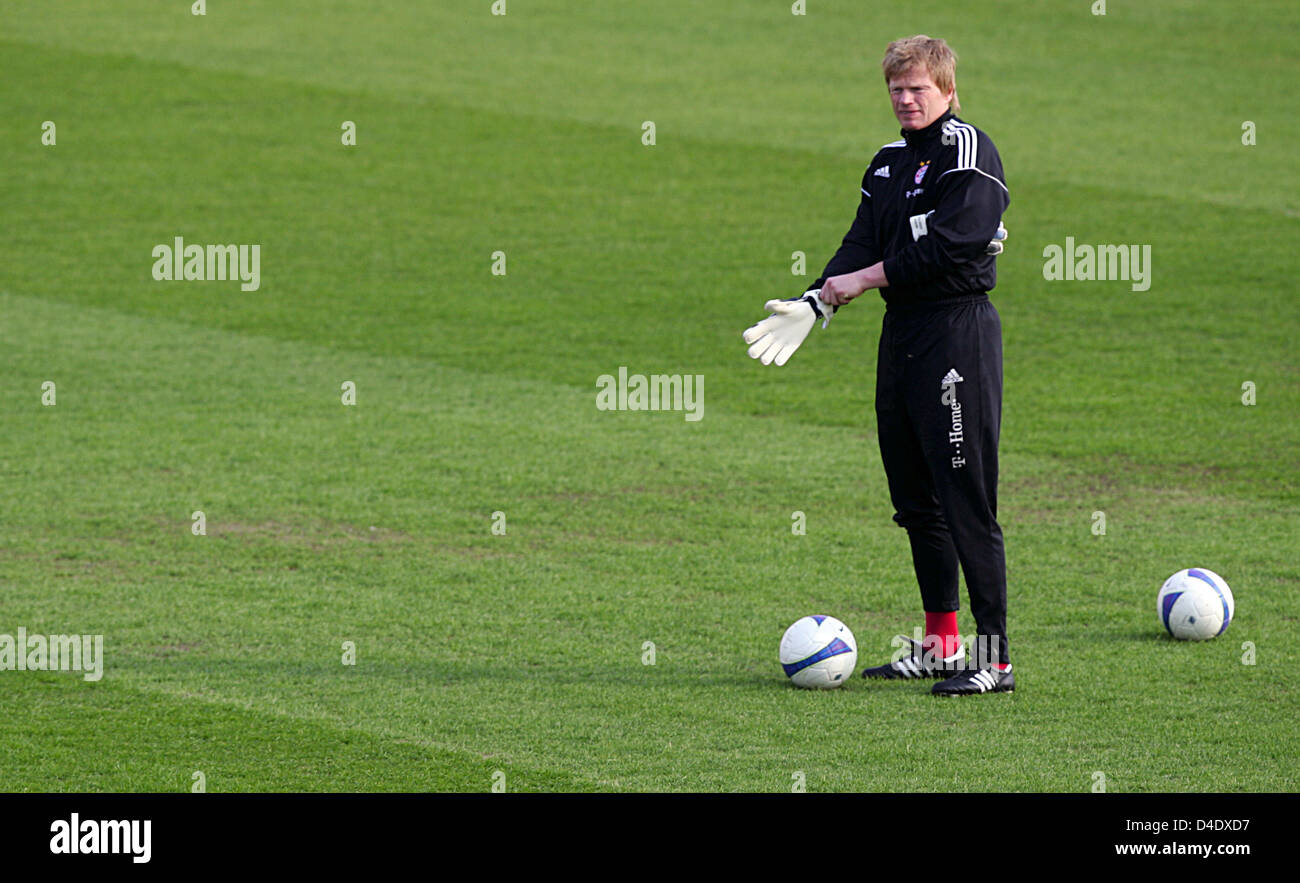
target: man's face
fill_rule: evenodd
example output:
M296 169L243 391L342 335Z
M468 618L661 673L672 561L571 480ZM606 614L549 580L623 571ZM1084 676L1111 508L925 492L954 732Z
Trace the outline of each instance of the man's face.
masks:
M920 130L930 125L947 111L954 94L955 88L943 93L934 82L925 66L915 66L888 81L893 110L903 129L908 130Z

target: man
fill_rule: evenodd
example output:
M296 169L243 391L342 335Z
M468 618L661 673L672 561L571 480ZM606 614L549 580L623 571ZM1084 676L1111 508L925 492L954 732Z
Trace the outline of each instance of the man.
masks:
M886 305L878 354L876 404L879 443L897 523L907 530L925 616L923 641L900 636L905 652L887 664L862 672L868 678L939 678L931 692L947 696L1013 691L1015 686L1006 639L1006 585L1003 537L996 519L997 452L1002 396L1001 321L987 294L996 284L995 258L1007 233L999 221L1010 201L999 156L988 136L956 117L955 55L943 40L920 35L891 43L881 64L903 139L882 146L865 173L856 219L819 279L800 297L767 302L771 316L744 332L750 355L765 364L784 365L820 317L825 328L836 310L869 289L879 289ZM957 629L959 567L965 576L977 635L969 661Z

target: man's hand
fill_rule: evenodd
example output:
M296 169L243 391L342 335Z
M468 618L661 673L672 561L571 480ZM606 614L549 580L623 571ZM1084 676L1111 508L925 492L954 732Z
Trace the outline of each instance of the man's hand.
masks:
M827 278L820 291L820 297L826 303L832 306L842 306L870 289L884 287L889 284L883 270L883 261L855 272Z
M835 306L843 305L862 294L867 289L860 278L860 272L856 272L827 278L823 284L821 291L821 297L828 303Z
M775 364L782 367L804 341L818 318L823 319L823 327L827 326L834 311L819 298L819 290L813 290L798 298L787 300L769 300L764 306L772 315L745 330L742 338L749 345L748 356L759 359L763 365Z

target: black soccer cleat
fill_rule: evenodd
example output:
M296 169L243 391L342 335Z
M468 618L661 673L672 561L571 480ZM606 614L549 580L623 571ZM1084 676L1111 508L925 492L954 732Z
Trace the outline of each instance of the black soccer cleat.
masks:
M921 643L900 634L895 640L901 639L909 643L912 649L911 654L882 666L862 670L862 677L867 678L892 679L906 679L941 678L963 669L965 665L965 648L961 647L950 657L941 660L932 652L925 651Z
M984 693L1013 692L1015 688L1015 681L1010 664L1005 671L996 668L980 669L967 669L946 680L934 685L931 691L933 695L948 696L974 695Z

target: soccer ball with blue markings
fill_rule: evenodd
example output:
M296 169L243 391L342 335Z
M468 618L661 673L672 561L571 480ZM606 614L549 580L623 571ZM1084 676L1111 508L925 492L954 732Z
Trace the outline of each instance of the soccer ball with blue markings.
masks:
M857 654L856 640L847 626L836 618L824 615L805 616L793 624L785 632L780 643L779 658L785 673L795 685L804 688L825 689L838 687L850 678L856 664Z
M1225 581L1218 574L1203 568L1191 568L1174 573L1161 587L1157 601L1157 611L1163 626L1175 639L1196 641L1211 639L1223 633L1231 622L1235 609L1233 594Z

